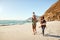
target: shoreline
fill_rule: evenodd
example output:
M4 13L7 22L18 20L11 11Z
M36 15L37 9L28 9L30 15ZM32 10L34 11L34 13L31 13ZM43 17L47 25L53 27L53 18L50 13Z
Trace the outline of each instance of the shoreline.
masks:
M2 27L4 26L0 27L0 40L60 40L60 21L55 21L53 22L47 22L47 26L45 30L45 35L47 36L43 36L41 33L41 27L39 28L40 25L38 21L36 28L37 26L37 34L35 35L33 35L32 28L32 23L28 23L21 25L14 25L8 26Z

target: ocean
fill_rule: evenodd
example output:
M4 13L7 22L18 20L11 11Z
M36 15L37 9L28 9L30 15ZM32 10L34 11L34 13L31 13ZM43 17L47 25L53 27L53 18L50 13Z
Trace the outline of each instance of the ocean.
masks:
M15 25L19 24L20 25L27 23L29 23L29 21L25 21L17 20L0 20L0 25Z

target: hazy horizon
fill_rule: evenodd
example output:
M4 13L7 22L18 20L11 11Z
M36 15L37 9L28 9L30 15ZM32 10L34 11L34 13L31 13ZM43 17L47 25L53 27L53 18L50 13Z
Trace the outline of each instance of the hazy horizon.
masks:
M44 14L44 13L50 6L56 2L58 1L56 0L0 0L0 20L24 20L32 16L32 12L35 12L36 14L36 15L40 16Z

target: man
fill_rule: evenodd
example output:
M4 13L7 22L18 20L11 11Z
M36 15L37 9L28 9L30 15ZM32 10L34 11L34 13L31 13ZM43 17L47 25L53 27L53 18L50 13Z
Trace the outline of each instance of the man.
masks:
M32 27L34 35L36 34L36 21L37 21L36 17L35 12L33 12L32 21Z
M46 25L46 19L45 21L44 16L42 16L40 20L41 27L42 29L42 33L44 37L44 32Z

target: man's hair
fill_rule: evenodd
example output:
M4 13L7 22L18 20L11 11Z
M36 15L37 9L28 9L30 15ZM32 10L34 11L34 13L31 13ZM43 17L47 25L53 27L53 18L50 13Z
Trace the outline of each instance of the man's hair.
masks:
M32 13L35 14L35 12Z

